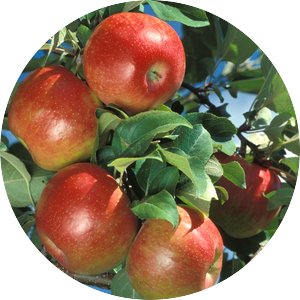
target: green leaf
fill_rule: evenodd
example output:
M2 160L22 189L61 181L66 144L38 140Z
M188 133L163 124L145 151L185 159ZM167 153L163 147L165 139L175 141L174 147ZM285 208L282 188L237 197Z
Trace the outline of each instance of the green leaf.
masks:
M67 28L65 27L63 28L57 33L58 37L58 43L57 41L58 46L59 46L65 42L67 35Z
M262 60L262 68L265 75L265 81L258 94L255 100L254 104L254 108L258 110L259 109L264 106L267 107L273 111L279 113L288 113L290 116L295 117L295 113L291 99L282 79L279 74L276 70L274 66L269 62L265 55Z
M177 148L173 148L165 149L161 148L160 151L162 155L166 162L175 167L188 177L195 185L198 185L198 180L194 170L193 169L194 165L193 167L190 160L193 159L190 157L181 150ZM203 165L204 166L204 162Z
M28 235L29 232L32 228L35 223L35 219L34 214L32 211L27 211L17 218L19 223L23 229L26 234Z
M154 151L144 156L138 157L124 157L118 158L114 160L107 166L112 167L113 167L117 170L122 174L129 166L137 161L143 160L147 159L146 160L150 159L153 160L153 159L157 160L162 161L162 159L158 150L154 150Z
M0 152L6 152L8 149L7 144L8 146L8 141L6 137L5 136L1 136Z
M212 140L210 135L206 129L200 124L196 124L192 129L184 127L178 128L175 132L179 137L173 142L174 147L178 148L182 150L187 154L191 156L196 156L200 158L203 162L207 162L213 152Z
M225 163L227 164L222 164L223 172L223 176L237 186L241 188L246 189L245 173L244 170L238 162L234 161L235 162Z
M223 170L222 166L218 160L213 156L208 160L208 161L206 165L205 166L205 172L209 175L213 182L217 182L219 179L219 178L223 176Z
M197 124L202 124L203 126L211 135L213 148L220 150L228 155L232 155L236 150L236 146L232 138L236 133L236 128L233 123L224 117L218 117L210 113L202 113L196 112L194 113L190 113L186 115L186 119L195 126Z
M161 19L167 21L176 21L188 26L195 27L202 27L207 26L210 24L204 11L197 8L188 6L186 5L168 2L160 2L152 0L148 0L147 2L152 8L156 15Z
M171 223L174 228L178 226L179 220L179 216L176 203L174 198L171 194L164 190L157 194L147 197L143 201L132 208L133 213L141 219L158 219L165 220Z
M151 111L140 113L121 122L116 129L114 135L112 142L112 146L117 157L123 156L126 157L139 156L143 155L150 145L153 139L158 135L171 131L180 126L191 127L190 123L183 117L176 113L164 111L156 111Z
M262 55L261 64L261 69L264 76L265 77L267 77L269 74L270 69L273 68L273 65L269 59L265 54Z
M54 174L53 172L43 169L39 167L36 164L32 164L31 167L27 167L30 172L31 176L30 187L31 194L34 201L34 202L38 202L43 191L49 180Z
M283 113L276 115L270 123L265 129L264 132L268 137L271 141L280 141L283 139L282 134L283 131L285 127L288 123L291 118L291 116L287 113Z
M300 153L300 146L299 139L299 135L297 132L297 134L290 138L286 138L286 139L282 145L284 149L285 147L286 149L294 154L299 155Z
M198 172L198 180L200 184L196 185L191 182L189 182L183 186L179 188L176 192L176 196L181 200L188 205L193 207L199 210L203 213L208 216L209 214L210 206L212 199L218 199L218 197L215 188L210 179L208 175L203 172L202 173Z
M40 239L40 237L36 229L36 226L34 226L30 236L30 238L32 242L38 250L42 251L44 248L44 247Z
M231 260L225 261L222 267L222 269L220 277L220 281L223 281L231 276L237 272L245 266L245 262L238 258L234 258Z
M288 158L284 158L280 160L280 164L281 163L287 166L296 174L298 174L299 164L299 157L286 157Z
M97 158L97 163L101 165L109 164L110 163L116 158L115 153L112 147L113 146L106 146L99 148L96 154Z
M109 16L114 14L122 12L125 5L125 3L117 3L119 4L112 5L108 7L108 10Z
M260 90L264 82L264 77L260 77L258 78L253 78L237 80L230 83L230 87L238 91L243 92L249 93L253 93L257 94Z
M186 26L183 26L183 43L186 55L186 71L184 81L189 82L201 82L205 80L208 75L212 75L210 70L214 69L216 63L215 60L217 49L217 28L227 28L227 24L225 21L210 14L207 14L208 18L209 18L210 26L198 28L194 28Z
M149 159L144 161L144 163L140 167L137 173L137 180L139 185L145 193L146 196L158 193L163 190L167 190L170 194L174 195L176 186L179 179L179 173L176 167L166 166L166 164L157 160L149 160Z
M94 146L94 148L91 155L91 162L96 163L97 163L97 152L100 147L106 145L109 136L112 131L114 131L121 121L121 119L117 116L109 111L102 109L98 109L97 112L99 114L98 118L98 122L96 140Z
M33 202L30 191L30 184L31 177L26 168L24 164L20 159L13 155L9 153L5 152L0 152L2 172L3 176L4 183L10 204L14 207L25 207L29 205L33 204Z
M265 197L269 200L268 202L267 209L270 211L275 209L281 206L285 205L289 205L290 202L292 198L294 191L294 189L292 188L281 188L281 189L274 191L271 192L265 195Z
M224 187L220 186L215 186L218 198L221 203L222 204L223 204L229 199L229 195L227 190Z
M8 123L8 117L4 117L3 120L2 126L2 130L9 130ZM16 84L14 88L14 89L17 88L18 88L18 84Z
M205 173L205 163L200 159L196 157L191 157L187 155L179 149L173 148L169 149L163 149L162 151L165 158L167 162L179 169L187 178L182 179L179 186L176 191L176 196L181 200L190 206L192 206L197 209L208 215L210 204L212 198L217 198L217 194L209 176Z
M221 103L225 102L223 101L225 100L219 87L215 85L214 86L213 84L212 89L217 97L218 97Z
M279 213L278 216L272 221L271 222L268 226L264 231L264 232L266 235L266 239L269 240L271 239L274 234L277 230L280 224L280 215ZM283 211L281 209L280 213Z
M229 61L236 64L240 64L241 63L251 56L258 47L253 41L242 32L233 25L229 24L224 40L222 47L221 54L222 60Z
M155 110L159 110L163 111L172 112L172 111L169 107L164 104L163 104L159 105L159 106L155 108Z
M113 130L115 130L118 125L120 124L121 120L118 116L108 111L103 110L98 119L98 123L99 129L98 133L101 138L100 144L103 145L106 143L108 133Z
M145 193L145 195L151 194L150 191L152 184L153 181L158 174L162 169L166 168L166 163L157 160L153 160L149 159L151 160L146 160L140 164L140 165L136 173L137 174L136 178L138 183L141 188Z
M193 125L198 124L202 124L205 129L209 132L213 139L217 140L223 138L231 138L235 133L236 135L236 128L232 122L226 118L224 117L218 117L210 113L201 113L195 112L197 113L190 113L186 115L186 119Z
M76 32L78 28L81 24L82 23L88 23L89 26L90 24L90 17L91 19L93 15L94 17L96 12L92 12L88 14L79 18L80 19L76 19L67 25L66 28L74 32Z
M271 122L273 117L272 114L271 110L266 107L264 107L260 110L259 110L255 117L255 119L252 124L251 127L254 129L258 129L262 127L264 127L270 125Z
M143 4L144 1L134 1L130 2L126 2L122 10L124 12L128 12L133 10L140 6L142 4Z
M18 144L13 145L10 150L11 154L12 154L19 158L24 164L26 168L31 176L31 179L29 183L29 186L32 198L35 203L38 201L43 190L46 185L51 177L54 175L54 172L50 171L44 169L39 167L32 159L31 155L28 151L22 144L18 143Z
M111 285L111 289L112 295L126 298L137 299L142 299L134 289L132 286L127 273L125 269L122 269L114 276Z
M163 190L169 191L168 192L172 195L176 194L175 193L176 186L179 179L179 170L174 167L168 166L159 171L156 177L155 177L151 183L149 191L149 194L153 194L158 193Z
M59 59L60 59L60 55L58 54L50 53L52 54L48 57L49 56L45 55L39 58L32 58L25 67L24 70L24 72L30 72L35 70L38 68L53 64L58 63Z
M233 139L229 140L225 139L223 142L222 139L218 139L218 141L214 140L213 141L213 145L214 149L217 149L226 154L229 156L233 155L236 151L236 145Z
M87 41L89 38L92 32L89 27L86 26L81 24L78 28L76 34L78 39L83 47L86 45Z

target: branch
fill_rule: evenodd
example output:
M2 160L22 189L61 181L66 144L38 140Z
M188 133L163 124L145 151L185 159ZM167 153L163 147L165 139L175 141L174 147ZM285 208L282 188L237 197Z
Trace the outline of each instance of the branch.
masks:
M192 85L188 83L184 82L183 82L181 86L186 89L188 90L195 95L196 95L200 103L208 106L212 113L213 113L217 112L217 108L214 104L210 102L207 96L202 93L206 93L206 89L196 88Z
M114 276L114 274L110 273L105 273L93 276L89 275L85 275L77 274L71 272L67 270L59 264L55 262L55 266L69 276L74 279L82 283L87 285L91 285L106 289L110 289L111 283Z
M291 174L287 171L283 170L273 166L271 166L268 168L274 171L285 180L293 187L295 187L297 179L297 177Z

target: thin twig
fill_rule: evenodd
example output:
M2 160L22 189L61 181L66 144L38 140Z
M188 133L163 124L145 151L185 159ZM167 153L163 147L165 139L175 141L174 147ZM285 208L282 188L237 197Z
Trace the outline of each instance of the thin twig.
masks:
M271 169L276 172L276 173L282 177L284 178L282 179L288 180L289 183L293 186L295 186L297 178L297 177L284 170L278 168L273 166L270 166L269 169Z
M186 89L190 91L192 93L197 96L198 99L201 104L207 105L212 113L217 112L217 108L214 104L210 102L207 96L202 93L205 93L206 91L205 89L197 88L196 88L192 85L186 82L183 82L181 86Z

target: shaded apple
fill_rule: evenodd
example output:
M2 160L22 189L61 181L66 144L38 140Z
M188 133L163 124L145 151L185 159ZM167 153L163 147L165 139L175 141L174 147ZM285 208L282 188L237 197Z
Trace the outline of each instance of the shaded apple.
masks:
M146 299L157 299L177 297L197 292L213 285L216 281L221 271L223 251L223 244L222 239L218 230L211 220L198 211L184 206L178 206L178 210L180 217L180 221L178 226L175 230L170 223L164 220L147 219L142 226L130 250L127 260L126 266L129 278L133 286L140 295Z
M183 45L176 31L167 23L155 17L139 13L125 12L112 15L100 23L93 32L84 49L83 61L84 71L88 84L105 104L114 104L122 108L129 113L136 113L156 107L170 99L180 87L185 73L185 55Z
M246 189L240 188L225 178L223 177L215 184L224 187L228 192L229 198L223 205L218 201L212 201L210 211L210 218L230 236L236 238L247 238L255 235L263 231L277 215L280 209L279 208L269 211L267 208L268 200L264 195L281 187L281 183L279 177L271 170L254 163L249 163L244 159L238 155L228 156L220 152L216 154L217 159L222 163L227 163L235 161L239 162L245 173Z
M36 213L36 227L42 243L45 247L47 252L69 271L80 274L96 275L110 270L124 261L137 231L137 219L131 211L129 199L109 173L96 165L88 163L76 163L61 170L48 182L37 204Z
M13 98L9 111L8 118L8 124L10 129L21 141L31 154L34 161L42 168L55 171L60 169L74 162L85 160L90 156L95 142L97 126L97 121L95 112L100 103L96 96L90 90L87 85L78 78L71 71L61 66L55 65L37 69L32 73L22 82Z

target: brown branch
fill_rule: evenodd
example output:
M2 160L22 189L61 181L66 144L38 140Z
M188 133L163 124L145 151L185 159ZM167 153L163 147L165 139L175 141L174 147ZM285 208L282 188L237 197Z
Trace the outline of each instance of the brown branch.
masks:
M297 177L291 174L287 171L283 170L273 166L271 166L268 168L274 171L285 180L291 185L294 187L295 187L297 179Z
M106 289L110 289L111 283L114 276L114 274L110 273L105 273L93 276L89 275L76 274L71 272L67 270L59 264L55 262L55 266L69 276L74 279L82 283L87 285L91 285Z
M184 82L180 85L184 88L188 90L192 93L197 96L198 99L200 104L203 104L209 107L210 111L213 113L217 112L217 108L214 104L210 102L208 98L204 93L206 93L206 89L198 88L196 88L192 85L186 82Z

